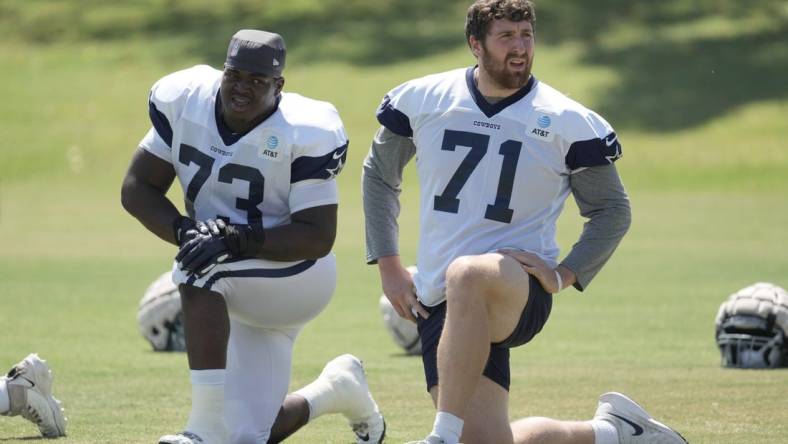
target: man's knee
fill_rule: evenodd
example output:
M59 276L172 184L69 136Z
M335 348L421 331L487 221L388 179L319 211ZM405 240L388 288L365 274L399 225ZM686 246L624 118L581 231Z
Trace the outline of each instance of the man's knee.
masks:
M450 304L458 305L467 302L477 303L481 298L487 306L488 310L497 310L501 307L508 311L519 304L522 300L527 299L528 291L528 276L514 260L499 254L491 254L462 256L454 260L449 266L446 273L447 298Z
M483 289L492 284L495 277L495 266L496 258L491 255L469 255L467 256L461 256L452 261L446 271L446 284L449 291L456 289Z
M181 296L182 307L185 312L197 310L202 311L207 310L212 311L219 307L226 306L223 296L219 293L193 286L181 284L179 287L179 292Z

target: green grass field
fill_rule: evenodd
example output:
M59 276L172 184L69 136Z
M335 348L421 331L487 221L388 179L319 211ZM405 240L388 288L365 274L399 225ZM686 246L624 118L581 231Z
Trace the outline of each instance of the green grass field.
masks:
M64 401L70 425L64 443L148 443L183 426L189 407L188 370L184 354L155 354L137 332L136 309L145 287L170 265L175 250L154 238L120 208L119 185L132 151L149 126L146 103L149 86L166 73L201 62L220 67L229 35L240 27L260 27L282 32L288 43L287 89L335 103L351 138L351 153L340 182L342 196L338 241L339 287L329 308L303 331L294 352L293 389L316 377L326 360L348 351L365 359L373 392L387 417L391 444L419 438L428 432L434 418L418 359L403 356L384 331L377 306L380 289L376 269L365 265L359 179L361 163L376 125L374 110L385 91L409 78L473 63L461 34L466 2L297 0L287 2L236 0L217 8L209 1L0 1L0 292L0 367L12 365L33 350L46 357L56 373L55 394ZM533 343L513 352L512 418L535 415L569 419L590 419L599 394L611 390L625 391L694 443L788 443L788 370L742 371L721 368L712 330L717 307L730 293L759 280L788 287L788 45L788 2L783 0L630 2L610 0L588 3L557 0L540 4L535 75L605 115L618 130L626 154L617 164L632 199L634 223L615 256L584 294L567 289L557 297L550 323ZM353 437L341 416L319 418L288 441L295 443L350 443ZM410 168L403 197L401 252L406 261L415 260L418 182ZM38 437L35 427L20 418L0 418L0 442L24 442ZM570 201L560 222L560 242L565 252L577 238L582 222Z

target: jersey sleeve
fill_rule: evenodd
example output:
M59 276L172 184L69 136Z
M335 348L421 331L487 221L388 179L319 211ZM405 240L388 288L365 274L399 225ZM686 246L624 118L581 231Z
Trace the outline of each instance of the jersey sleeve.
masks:
M139 146L157 157L169 163L173 163L171 148L161 137L155 128L151 127L141 141L139 142Z
M386 94L378 108L376 114L378 122L384 127L393 133L405 137L413 137L413 132L411 120L415 109L413 97L413 86L409 83L405 83L393 89Z
M566 149L565 162L570 172L575 173L585 168L611 164L622 156L622 149L616 133L608 122L590 109L567 111L564 121L564 141Z
M322 103L320 108L311 112L312 122L308 127L301 128L293 150L291 169L289 204L291 213L313 207L338 203L338 191L336 181L346 162L349 143L341 120L335 108L330 104Z
M152 127L140 143L140 146L155 155L172 163L171 153L174 124L180 118L190 93L195 89L197 84L202 77L214 69L206 65L199 65L194 67L167 75L156 82L150 90L148 104L148 112Z

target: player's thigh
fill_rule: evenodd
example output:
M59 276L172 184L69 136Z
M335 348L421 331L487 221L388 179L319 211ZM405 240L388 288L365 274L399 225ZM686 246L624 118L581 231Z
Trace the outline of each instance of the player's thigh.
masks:
M508 404L509 398L508 391L500 385L486 377L482 376L471 398L466 410L461 440L462 444L509 444L513 442L513 437L508 416ZM439 386L435 386L429 391L435 405L437 405L437 399L439 391Z
M272 427L287 392L291 375L293 344L300 329L270 329L255 327L236 321L231 321L231 331L228 349L226 382L225 387L225 417L230 431L231 443L239 444L265 442L268 438Z
M497 253L486 254L460 257L450 264L447 274L447 303L452 304L452 299L458 297L484 297L487 308L491 338L493 343L501 342L510 335L518 324L522 313L528 301L529 293L529 275L516 260L508 256ZM477 293L483 291L483 296Z
M256 277L244 269L229 273L219 280L216 286L224 295L227 302L230 317L254 326L270 328L288 328L301 326L317 316L328 304L333 294L336 284L336 264L334 255L331 254L316 261L310 266L295 273L284 273L277 275L264 268L268 275L261 277Z

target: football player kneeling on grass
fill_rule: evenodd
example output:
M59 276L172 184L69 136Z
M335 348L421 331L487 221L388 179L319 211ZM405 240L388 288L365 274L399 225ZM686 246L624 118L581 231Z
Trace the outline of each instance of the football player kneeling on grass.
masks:
M7 375L0 378L0 414L7 416L14 416L19 415L37 425L42 435L48 438L53 438L65 436L66 420L60 401L52 396L52 386L53 376L46 362L33 353L11 368Z
M530 0L476 0L467 11L466 40L474 56L474 66L431 75L401 84L385 95L376 115L381 125L364 165L363 190L369 263L378 263L384 293L400 316L418 323L426 386L438 410L431 433L420 444L494 443L499 444L547 442L558 444L682 444L686 441L676 432L653 419L632 400L617 392L601 395L594 420L573 422L531 417L511 423L508 412L510 381L510 350L528 344L542 329L551 313L553 296L568 286L585 289L616 248L630 225L630 204L613 162L622 155L618 136L606 120L531 75L535 47L534 10ZM418 268L412 276L401 264L397 242L399 202L404 166L415 156L421 196ZM560 263L555 224L569 194L573 195L583 216L589 219L577 243Z
M166 76L155 83L149 95L150 130L140 143L123 183L122 202L125 208L155 235L179 248L171 275L181 295L185 341L192 385L191 412L182 432L160 437L159 444L277 443L320 414L335 412L345 414L359 443L381 443L385 429L383 418L369 392L360 359L345 354L329 362L316 382L288 396L294 342L302 328L325 308L333 294L336 282L336 261L332 250L336 233L338 197L336 179L346 160L348 140L338 113L331 104L284 91L285 45L280 35L259 30L241 30L231 38L223 71L202 64ZM176 177L182 186L187 215L182 215L166 195Z

